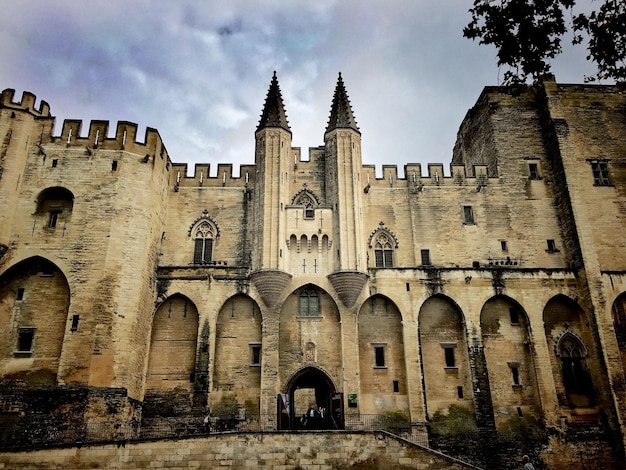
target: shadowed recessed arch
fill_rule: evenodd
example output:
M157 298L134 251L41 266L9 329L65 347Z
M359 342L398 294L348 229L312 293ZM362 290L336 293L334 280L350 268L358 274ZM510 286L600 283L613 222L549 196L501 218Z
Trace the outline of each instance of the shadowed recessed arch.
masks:
M597 364L597 358L588 356L587 351L591 349L594 342L594 337L587 323L585 312L576 301L564 295L559 294L548 301L543 312L545 333L551 355L549 355L553 372L558 400L561 405L576 408L586 408L595 406L595 395L592 378L594 365Z
M387 412L399 411L409 416L407 375L406 370L404 336L402 316L396 304L384 295L377 294L372 296L363 303L358 314L359 365L361 389L361 396L359 400L360 412L365 413L383 414Z
M533 358L530 323L527 313L517 301L505 295L496 295L486 301L481 310L480 323L489 383L497 387L498 393L491 394L495 423L498 429L506 428L512 418L516 419L520 416L533 416L536 420L541 418L535 363Z
M146 388L147 392L178 390L191 393L193 389L194 377L196 366L196 352L199 324L199 318L198 311L194 303L187 297L181 294L174 294L167 298L156 310L153 318L148 361L148 371L146 381Z
M614 301L612 307L612 315L617 342L619 347L623 371L626 376L626 292L622 292Z
M262 328L263 320L259 306L250 296L240 293L231 297L224 302L218 314L215 333L215 352L212 387L213 394L212 403L219 399L224 393L231 393L236 395L238 401L242 404L247 401L258 409L260 401L261 371L263 360Z
M11 377L28 382L31 376L36 378L38 384L56 385L60 357L66 332L81 329L83 320L77 316L72 322L68 322L68 313L70 302L70 288L66 277L57 265L45 258L39 256L35 256L18 262L0 275L0 334L4 340L0 342L0 363L5 371L11 371ZM31 359L24 362L24 358Z
M437 411L446 409L452 404L464 406L469 409L473 410L473 392L464 315L458 305L451 298L438 294L428 298L421 306L418 318L418 330L426 399L428 406L428 413L431 417Z

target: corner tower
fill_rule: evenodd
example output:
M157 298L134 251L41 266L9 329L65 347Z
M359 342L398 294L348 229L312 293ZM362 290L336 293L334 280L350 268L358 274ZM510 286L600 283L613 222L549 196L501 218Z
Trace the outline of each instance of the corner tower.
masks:
M285 214L284 209L289 200L289 183L290 173L293 169L292 160L292 134L288 123L276 74L274 71L266 98L262 114L255 135L256 144L255 149L256 178L254 204L253 246L258 249L253 250L252 269L284 269L282 251L285 227Z
M362 166L361 143L361 134L356 122L340 72L333 98L330 115L324 138L325 142L327 198L333 205L333 225L335 229L334 238L338 242L336 246L338 251L336 271L352 270L364 272L367 268L365 238L363 234L362 213L362 193L360 178Z

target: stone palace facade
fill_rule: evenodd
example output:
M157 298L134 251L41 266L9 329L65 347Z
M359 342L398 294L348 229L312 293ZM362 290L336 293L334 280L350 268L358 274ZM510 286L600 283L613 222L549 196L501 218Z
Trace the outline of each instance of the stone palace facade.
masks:
M148 128L142 141L133 122L119 122L113 132L106 121L64 121L60 135L53 135L55 121L47 103L26 92L16 101L12 89L3 90L0 107L0 420L13 425L41 422L76 425L88 422L134 422L203 412L231 394L247 412L261 414L282 429L293 427L302 407L312 402L327 409L338 428L347 413L403 415L418 429L426 429L434 417L446 416L454 405L471 413L478 428L502 432L521 420L538 426L548 436L571 432L594 436L619 453L626 439L626 88L618 85L562 85L549 76L541 84L519 90L487 86L461 124L450 166L407 164L401 177L395 166L382 165L382 177L362 162L361 137L341 74L337 82L322 146L295 149L278 81L273 75L256 132L254 164L241 166L236 177L231 164L197 165L189 177L187 165L172 161L157 130Z

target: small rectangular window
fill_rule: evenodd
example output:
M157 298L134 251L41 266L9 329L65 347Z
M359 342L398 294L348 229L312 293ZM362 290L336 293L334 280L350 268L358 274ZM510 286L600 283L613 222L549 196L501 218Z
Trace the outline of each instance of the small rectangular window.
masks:
M500 241L501 245L501 250L504 252L508 252L508 245L506 240L502 240Z
M556 245L555 240L549 239L547 241L547 249L546 251L551 253L560 251L556 248Z
M385 358L385 347L383 346L376 346L374 347L375 359L375 367L378 368L384 368L386 367Z
M398 380L394 380L393 383L393 389L394 393L399 393L400 389L399 388L399 382Z
M118 167L118 162L117 160L113 160L112 163L112 171L116 171Z
M591 161L591 164L594 181L594 186L606 186L610 185L609 175L608 168L608 161L595 161Z
M458 386L457 389L457 395L459 399L463 399L464 397L463 388L462 386Z
M421 261L422 265L427 266L431 265L430 251L427 249L422 249L421 252Z
M511 373L512 383L514 386L521 385L520 380L519 363L517 362L510 362L508 363Z
M535 180L540 179L538 167L538 163L530 163L529 166L529 178Z
M73 315L72 318L72 322L70 330L71 331L73 332L78 330L79 318L80 318L79 315Z
M473 210L472 206L463 206L464 223L467 224L474 224L474 219Z
M58 210L54 210L49 212L48 228L54 228L57 226L58 218L62 211Z
M512 375L513 385L520 385L519 374L519 368L516 366L511 366L511 373Z
M32 352L33 340L34 340L35 328L20 328L18 333L17 348L17 352Z
M517 309L515 308L511 308L509 309L510 317L510 321L512 325L519 325L519 313Z
M58 159L53 159L52 162L51 167L53 168L57 167L58 163Z
M448 368L454 368L456 367L455 360L455 348L451 346L446 346L445 348L444 346L445 360L445 367Z
M22 301L23 299L24 294L25 290L24 288L18 288L17 291L15 300L18 301Z
M251 345L250 344L251 358L251 365L254 366L260 366L261 364L261 345L255 344Z
M304 215L305 219L314 219L315 217L315 210L311 208L307 208L306 210L305 208Z

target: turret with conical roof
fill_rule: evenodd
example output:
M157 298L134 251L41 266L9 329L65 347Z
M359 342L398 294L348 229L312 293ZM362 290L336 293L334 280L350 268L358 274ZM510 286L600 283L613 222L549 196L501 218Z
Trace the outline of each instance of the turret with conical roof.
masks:
M355 120L352 109L342 78L341 73L339 73L338 79L333 98L330 115L326 130L326 133L339 128L347 128L352 129L360 134L360 131Z
M252 245L259 248L253 251L252 269L283 269L284 258L280 256L284 240L285 214L283 209L289 202L289 179L293 173L294 151L292 147L292 134L288 122L276 73L274 72L265 101L262 114L255 133L256 141L255 153L256 179L254 190Z
M324 135L327 197L337 208L333 213L335 230L334 239L338 241L338 259L336 269L340 271L352 270L357 271L365 271L367 264L366 259L367 255L360 215L363 191L360 176L362 168L361 149L361 135L355 119L341 74L339 73L331 107L330 118Z
M266 98L262 114L257 128L257 132L265 128L275 127L283 129L291 133L291 130L287 120L281 93L275 70L274 72Z

